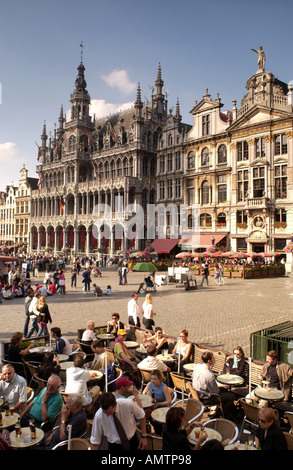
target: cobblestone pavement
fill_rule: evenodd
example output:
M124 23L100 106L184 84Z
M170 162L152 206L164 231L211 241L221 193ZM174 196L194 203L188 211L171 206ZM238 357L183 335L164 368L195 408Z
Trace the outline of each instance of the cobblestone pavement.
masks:
M293 319L293 277L282 278L263 278L253 280L227 279L225 285L217 287L212 277L209 280L209 284L192 291L185 291L183 287L177 287L173 284L160 287L153 295L153 305L156 312L155 323L172 336L176 336L183 327L189 331L189 339L194 342L209 345L224 350L231 351L235 345L241 345L248 356L250 352L250 333ZM93 319L97 325L104 325L114 311L119 312L122 321L127 322L127 303L132 292L137 290L144 277L144 273L129 272L127 286L119 286L116 270L112 268L102 268L103 278L92 278L104 291L109 283L112 287L113 293L111 297L96 298L91 294L85 294L82 290L82 278L80 273L77 282L77 288L70 288L70 272L67 266L66 283L66 295L62 296L58 294L47 298L53 321L52 326L59 326L65 336L72 340L76 337L77 329L85 327L88 320ZM0 317L1 321L0 340L10 338L15 331L22 331L25 319L23 298L3 302L0 306ZM33 278L33 284L43 281L43 272L39 278ZM139 294L139 305L142 305L145 295ZM196 283L201 284L199 276Z

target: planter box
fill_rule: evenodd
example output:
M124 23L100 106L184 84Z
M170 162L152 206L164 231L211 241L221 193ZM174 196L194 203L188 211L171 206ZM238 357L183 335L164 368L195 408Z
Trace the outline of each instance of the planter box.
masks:
M276 274L276 270L275 269L271 270L273 269L269 269L268 272L269 276L275 276Z
M223 275L224 273L224 277L226 277L230 278L231 276L231 271L225 271L227 272L224 271Z
M242 278L243 273L241 272L232 272L232 278Z
M253 277L260 277L261 276L261 272L259 271L253 271Z
M267 277L268 275L268 270L264 269L260 271L261 275L261 277Z
M253 272L251 271L244 271L244 278L252 278L253 276Z

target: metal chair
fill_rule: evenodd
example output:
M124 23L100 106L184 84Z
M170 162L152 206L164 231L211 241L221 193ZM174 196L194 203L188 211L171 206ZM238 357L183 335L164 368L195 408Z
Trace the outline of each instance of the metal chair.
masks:
M72 438L70 441L66 440L62 441L54 446L51 450L57 450L63 447L67 450L89 450L90 446L90 444L89 440L82 438Z
M203 415L205 407L204 406L202 402L196 399L190 398L183 400L183 407L185 411L185 418L189 424L194 421L196 420L200 421ZM182 400L179 400L172 405L172 407L177 407L182 406Z
M293 433L289 432L290 433L284 432L284 435L287 443L288 449L289 450L293 450Z
M61 410L55 417L53 421L54 422L46 421L42 422L40 427L44 432L45 433L51 432L56 424L61 414Z
M287 418L290 425L290 428L289 433L293 433L293 412L292 412L286 411L288 412L284 412L284 417Z
M162 437L161 437L157 435L147 434L147 438L146 436L147 442L147 446L146 450L162 450L162 443L163 445ZM136 430L139 440L141 437L142 431L140 430L142 429L137 428Z
M34 379L37 383L38 384L38 388L37 392L39 393L41 390L47 386L47 381L43 379L42 379L36 374L33 375Z
M139 369L141 376L141 391L143 390L144 386L148 384L151 380L151 375L152 371L150 370L144 369L140 369L139 367Z
M38 368L32 364L28 362L24 361L23 361L25 366L28 370L31 377L28 385L31 386L32 382L34 382L34 376L37 372Z
M222 444L225 445L231 444L237 441L239 434L239 430L236 424L233 422L229 420L222 418L217 418L204 422L203 424L205 428L209 428L219 432L221 434L222 438Z
M190 397L195 398L193 399L199 400L198 394L196 390L193 387L191 382L187 382L186 384L186 388L189 393Z
M177 373L171 372L170 371L170 376L172 380L174 386L174 390L176 390L177 394L182 394L182 391L185 398L188 398L189 393L187 389L187 383L190 382L191 384L191 379L189 379Z
M255 428L257 428L259 424L258 418L259 408L258 406L251 403L244 398L241 398L239 401L244 413L244 417L241 426L239 434L240 438L244 430L245 425L249 423L250 429L250 433L251 431L251 425Z
M203 390L196 390L194 389L196 392L198 396L200 401L204 404L205 408L210 409L213 407L219 408L221 412L222 417L225 418L224 413L222 401L220 393L217 393L207 392Z

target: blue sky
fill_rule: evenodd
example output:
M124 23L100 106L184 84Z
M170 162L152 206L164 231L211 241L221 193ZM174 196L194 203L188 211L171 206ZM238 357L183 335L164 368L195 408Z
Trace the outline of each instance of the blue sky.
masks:
M0 124L0 190L4 190L6 185L18 182L20 170L25 163L30 176L36 176L37 150L44 121L48 132L52 132L58 120L61 104L67 112L80 58L80 43L83 42L83 60L86 70L87 87L96 113L106 115L135 101L137 84L140 83L143 98L150 98L150 86L154 84L159 62L162 69L162 75L168 95L169 107L175 106L178 96L184 123L192 123L190 112L196 100L200 101L207 87L213 99L219 93L225 109L232 109L232 101L236 98L238 107L245 92L245 81L257 71L257 55L249 49L263 46L266 56L266 69L286 83L293 79L292 42L293 33L292 22L293 4L292 0L250 0L243 2L235 0L155 0L82 0L8 0L0 0L0 81L1 85Z

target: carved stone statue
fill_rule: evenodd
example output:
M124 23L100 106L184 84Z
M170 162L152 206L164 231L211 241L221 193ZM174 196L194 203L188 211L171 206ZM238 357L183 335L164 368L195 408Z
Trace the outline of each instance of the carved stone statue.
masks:
M257 52L255 49L250 49L256 53L257 53L258 58L257 56L258 71L264 71L265 67L265 60L266 60L264 51L263 50L262 46L259 46L259 48Z

